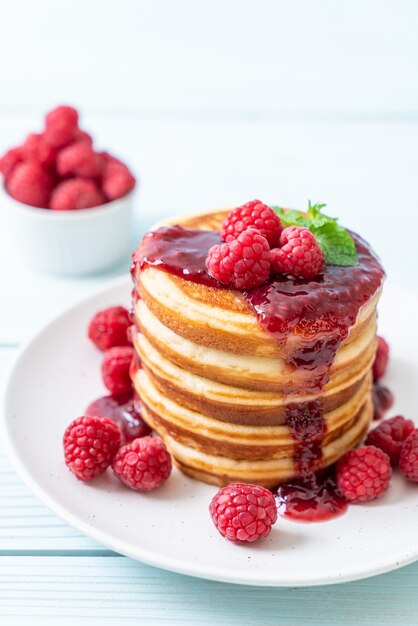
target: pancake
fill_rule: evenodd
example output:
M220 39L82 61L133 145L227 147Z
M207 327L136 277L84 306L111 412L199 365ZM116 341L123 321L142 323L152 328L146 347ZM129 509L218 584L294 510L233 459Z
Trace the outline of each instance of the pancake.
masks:
M289 479L328 466L363 439L373 414L371 395L371 371L376 349L376 308L380 295L383 273L376 258L364 242L356 236L360 265L354 268L326 268L322 276L310 281L282 278L247 293L223 287L208 275L203 262L210 242L215 241L225 212L213 212L185 218L176 218L147 234L135 254L132 274L134 282L135 349L142 367L131 368L133 384L142 401L145 421L162 437L178 466L187 474L205 482L222 485L239 480L271 487ZM278 332L276 318L280 321Z

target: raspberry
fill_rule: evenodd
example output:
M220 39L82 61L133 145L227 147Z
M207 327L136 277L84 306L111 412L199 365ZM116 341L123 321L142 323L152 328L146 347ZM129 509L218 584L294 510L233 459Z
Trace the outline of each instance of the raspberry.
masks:
M282 225L280 220L276 213L269 207L258 200L254 200L232 210L223 222L221 234L223 240L229 242L235 239L248 228L252 227L258 230L267 240L271 248L278 246L282 229Z
M102 184L103 190L106 196L109 200L114 200L124 196L134 188L136 181L134 177L125 165L113 162L106 165Z
M103 160L100 154L94 152L90 145L85 141L76 141L61 150L57 157L57 171L62 176L75 175L87 178L96 178L100 177L103 167Z
M129 328L131 324L130 317L128 310L121 306L113 306L96 313L91 320L88 329L88 336L98 349L104 351L112 347L130 345L131 343L127 334Z
M7 151L4 155L0 160L0 172L4 177L7 182L9 176L16 165L21 162L23 158L22 151L21 147L11 148L8 152Z
M255 485L238 483L229 485L219 490L212 500L209 509L213 521L220 534L233 542L252 542L264 538L270 533L271 527L277 520L277 509L272 493L265 488Z
M45 138L50 145L57 147L62 147L68 144L74 139L78 129L78 113L74 108L67 106L59 106L46 115Z
M52 192L49 207L55 210L75 210L96 207L104 204L106 200L94 181L81 178L73 178L59 183Z
M380 449L372 445L365 445L350 451L343 455L337 463L336 470L336 474L337 486L346 499L352 502L365 502L373 500L381 495L388 488L392 472L388 455Z
M414 425L412 421L399 415L391 418L384 421L370 432L366 440L366 444L375 446L381 449L389 456L392 467L398 464L401 450L403 443L408 436L414 429Z
M113 394L119 394L129 392L132 387L130 375L130 368L131 362L134 356L134 349L128 345L123 347L115 347L111 348L105 352L101 368L104 385Z
M393 406L394 402L394 396L390 389L384 386L379 383L374 383L372 390L372 397L374 408L374 415L373 419L378 420L382 419L387 411Z
M383 337L377 336L377 348L375 358L373 365L373 376L374 382L379 381L383 376L387 368L389 356L389 346Z
M146 436L134 440L130 443L120 448L113 461L112 467L116 476L131 489L135 490L148 491L156 488L162 485L167 479L171 473L172 465L171 458L166 448L161 440L150 436Z
M45 166L49 166L54 165L57 153L57 149L46 142L44 135L35 133L33 133L28 135L22 147L22 152L24 160L34 160Z
M306 278L312 278L320 272L324 262L323 254L318 244L316 239L309 229L295 226L284 228L280 238L280 248L275 248L272 252L272 266L274 273L285 274L290 274L294 276Z
M93 144L93 140L90 134L80 129L77 129L77 130L74 137L74 141L77 142L83 142L87 144L88 144L91 148Z
M126 443L134 439L151 434L151 429L143 419L141 413L141 407L139 399L130 393L124 394L110 395L97 399L88 406L85 411L85 415L100 417L106 417L119 426L122 437L122 443Z
M105 164L105 174L109 174L113 171L123 168L128 169L127 167L121 160L105 151L100 152Z
M414 429L405 440L400 454L399 465L401 471L410 481L418 482L418 429Z
M82 481L90 480L105 471L112 461L120 445L120 433L118 427L111 421L105 418L101 419L97 417L82 416L72 422L65 431L63 439L65 461L70 470Z
M22 203L32 206L43 208L48 207L49 198L53 184L53 180L50 174L38 163L34 161L26 161L16 165L7 180L7 190L12 197Z
M271 253L267 239L254 229L248 229L242 233L235 239L229 243L217 244L211 247L206 258L206 264L209 274L221 283L243 290L252 288L265 283L269 276Z

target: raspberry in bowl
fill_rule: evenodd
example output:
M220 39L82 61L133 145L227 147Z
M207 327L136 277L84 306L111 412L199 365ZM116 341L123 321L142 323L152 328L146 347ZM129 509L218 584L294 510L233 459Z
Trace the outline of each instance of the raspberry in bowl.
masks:
M136 182L128 167L110 153L96 150L90 135L79 127L78 111L68 106L60 106L47 114L43 132L29 134L23 144L10 150L0 158L0 198L5 224L12 250L26 261L30 267L57 274L78 275L96 272L110 268L125 258L129 251L132 232L133 201Z

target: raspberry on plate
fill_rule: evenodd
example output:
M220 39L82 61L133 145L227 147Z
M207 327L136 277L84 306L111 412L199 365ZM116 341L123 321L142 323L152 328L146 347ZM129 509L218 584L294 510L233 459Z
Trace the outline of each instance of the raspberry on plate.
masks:
M105 198L93 180L90 180L76 177L59 183L52 192L49 207L54 210L76 210L100 206L105 203Z
M133 348L128 345L123 347L115 347L111 348L105 352L101 368L104 385L113 394L119 394L128 392L132 389L132 385L130 375L130 366L135 353Z
M277 510L274 498L271 492L260 486L248 484L238 483L229 485L219 490L212 500L209 509L213 521L220 534L233 542L252 542L266 537L271 532L271 526L277 521Z
M222 225L221 236L224 241L229 242L235 239L243 232L251 227L257 229L267 240L271 248L278 246L282 229L282 225L280 219L272 209L258 200L254 200L232 210L225 219Z
M320 271L324 263L324 259L322 251L315 237L308 228L295 226L291 226L284 229L280 237L280 248L275 248L272 252L272 266L273 272L286 275L291 275L308 279L316 276Z
M162 441L155 437L147 436L134 440L130 443L120 448L113 461L112 467L116 476L126 485L133 490L148 491L156 488L162 485L167 479L171 473L172 465L171 457Z
M372 445L365 445L350 451L343 455L337 463L336 470L336 476L337 486L346 499L354 503L365 502L373 500L377 498L387 490L391 478L392 472L388 455L379 448Z
M65 431L63 438L65 461L70 470L81 480L87 481L104 472L112 461L120 445L121 438L118 426L108 419L101 419L97 417L82 416L72 422Z
M49 199L53 184L52 176L47 172L41 164L35 161L24 161L16 165L11 172L7 180L7 190L12 197L22 203L35 207L44 208L48 207Z
M399 458L403 443L408 436L414 429L414 425L412 421L399 415L384 421L377 427L370 431L366 440L366 444L375 446L381 449L389 456L392 466L398 465Z
M0 172L4 177L6 181L14 168L17 164L21 162L23 158L22 151L22 147L17 147L9 150L0 159Z
M395 400L394 395L391 390L387 387L379 383L374 383L372 390L372 396L374 408L374 420L379 420L383 418L386 413L393 405Z
M418 482L418 429L414 429L405 440L400 453L399 466L400 470L405 477L414 482Z
M388 363L389 357L389 346L383 337L377 336L377 348L375 358L373 365L373 376L374 382L378 381L382 378L386 371Z
M93 316L88 327L88 337L96 346L100 350L104 351L110 348L118 346L126 346L132 344L127 334L128 330L131 325L131 322L128 310L121 306L112 306L98 312Z
M228 243L216 244L209 249L206 264L209 274L215 279L224 284L243 290L250 289L266 282L269 276L270 268L271 253L267 239L254 229L248 229L240 234L237 238Z
M89 144L85 141L81 140L72 143L61 150L58 154L56 167L60 176L74 175L86 178L99 178L103 169L103 159L101 155L95 152Z
M45 127L45 139L50 145L58 147L63 147L72 141L76 135L78 128L78 113L74 108L67 106L60 106L46 114Z

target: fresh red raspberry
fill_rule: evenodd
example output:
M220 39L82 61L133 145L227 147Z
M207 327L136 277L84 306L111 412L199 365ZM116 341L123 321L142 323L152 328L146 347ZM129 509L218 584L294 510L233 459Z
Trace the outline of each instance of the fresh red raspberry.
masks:
M365 445L350 451L343 455L337 463L336 470L336 477L338 488L346 499L354 503L371 501L378 497L387 490L392 473L389 456L379 448L372 445Z
M58 149L47 143L43 134L32 133L28 135L22 147L22 152L24 160L34 160L45 166L50 166L54 164L57 155Z
M34 161L26 161L16 165L7 180L7 190L12 197L22 203L32 206L43 208L48 208L49 199L53 184L52 176L44 169L42 165Z
M23 158L22 151L21 147L11 148L8 152L7 151L4 155L0 160L0 172L4 177L7 182L9 176L16 165L21 162Z
M399 415L383 421L379 426L370 431L366 440L366 444L376 446L385 452L390 458L391 465L394 466L398 464L401 450L403 443L408 436L414 429L414 425L412 421Z
M100 206L106 202L106 200L94 181L81 178L74 178L63 181L56 186L51 195L49 207L54 210L76 210Z
M106 196L110 200L114 200L124 196L134 188L136 182L135 178L126 166L113 163L109 166L105 167L105 171L102 183L103 190Z
M250 289L266 282L269 276L270 268L271 253L267 239L254 229L248 229L229 243L217 244L211 247L206 258L206 266L210 275L215 279L224 284L229 285L241 290Z
M100 177L103 167L103 159L101 155L93 151L92 147L85 141L76 141L64 148L58 153L56 166L58 173L62 176L75 175L86 178L96 178Z
M156 488L162 485L167 479L171 473L172 465L171 458L167 450L162 441L158 438L147 436L135 440L119 449L112 463L112 467L116 476L126 485L133 490L148 491Z
M112 461L120 445L121 439L119 429L113 422L106 418L102 419L97 417L82 416L72 422L65 431L63 439L65 461L70 470L81 480L87 481L104 472Z
M139 398L130 393L105 396L94 401L85 409L85 415L100 417L101 418L106 417L119 426L121 433L123 445L137 438L151 434L151 429L143 419L141 412L141 403Z
M263 487L255 485L238 483L229 485L219 490L212 500L209 509L213 521L220 534L233 542L252 542L264 538L270 533L271 527L277 520L277 509L272 493Z
M400 471L409 479L414 482L418 482L418 429L414 429L409 435L404 442L400 454L399 465Z
M105 151L100 152L105 164L105 174L108 174L116 170L123 168L128 169L126 165L122 161L116 157Z
M77 130L74 137L74 141L77 142L83 142L87 144L88 144L91 148L93 144L93 140L90 134L80 129L77 129Z
M253 200L242 206L236 208L230 212L223 222L221 234L223 240L229 242L237 238L243 232L251 227L257 229L267 240L271 248L278 246L282 229L282 225L280 219L272 209L258 200Z
M387 368L389 357L389 346L383 337L377 336L377 349L373 366L373 376L374 382L379 381L383 376Z
M374 408L374 420L378 420L382 419L388 410L393 406L395 398L393 394L389 388L379 383L374 383L372 390L372 397Z
M113 306L96 313L91 320L88 329L88 337L96 346L100 350L104 351L110 348L118 346L126 346L132 343L129 338L127 333L131 324L130 315L127 309L121 306Z
M101 368L104 385L113 394L119 394L128 392L132 389L132 385L130 375L130 368L131 362L134 356L134 349L128 345L123 347L115 347L111 348L105 352Z
M289 274L307 279L312 278L318 274L323 266L324 260L322 251L315 237L308 228L292 226L284 229L280 238L280 248L275 248L272 252L272 266L273 272L286 275Z
M45 128L45 140L51 145L57 147L62 147L70 143L74 139L78 129L78 113L74 108L67 106L59 106L46 115Z

